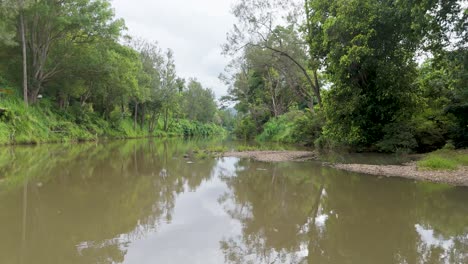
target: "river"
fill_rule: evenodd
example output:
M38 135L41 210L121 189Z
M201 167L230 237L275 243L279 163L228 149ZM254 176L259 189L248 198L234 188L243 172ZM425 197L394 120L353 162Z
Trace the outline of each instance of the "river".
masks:
M396 178L383 178L342 171L323 166L318 162L299 162L267 163L235 158L207 158L203 159L183 158L191 149L214 145L232 146L232 142L217 141L151 140L147 139L84 144L1 147L0 152L0 264L129 263L133 264L160 263L357 263L361 264L390 263L468 263L468 188L417 182Z

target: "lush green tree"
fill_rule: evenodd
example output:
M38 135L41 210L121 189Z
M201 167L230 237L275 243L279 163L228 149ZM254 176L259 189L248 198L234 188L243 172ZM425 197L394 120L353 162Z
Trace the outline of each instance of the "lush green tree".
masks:
M62 45L68 46L92 41L98 37L104 37L114 39L118 38L124 25L122 20L114 20L114 13L108 1L104 0L55 1L55 0L35 1L31 6L26 9L24 13L24 20L26 35L26 41L28 49L29 75L29 85L28 89L29 101L33 103L36 101L38 94L47 88L46 83L50 81L54 76L62 70L61 65L69 56L68 49L56 49L57 46Z
M19 8L18 1L14 0L5 0L0 2L0 15L2 18L0 22L0 43L8 45L15 45L16 43L14 38L16 37L15 22L16 14L18 14Z
M121 35L124 25L123 20L116 20L109 1L101 0L58 1L54 0L33 1L23 0L16 1L6 0L0 2L0 61L0 96L9 99L0 101L7 116L0 126L0 142L39 142L51 140L86 140L104 136L118 137L125 136L137 137L162 133L183 134L187 131L192 135L197 133L210 134L220 130L213 124L207 125L178 120L187 115L182 108L186 82L176 74L172 51L162 52L157 44ZM17 102L14 89L22 86L23 101L34 105L28 110ZM205 101L208 114L212 120L213 101ZM161 116L163 131L156 132ZM196 117L205 120L209 118Z
M141 117L141 124L142 128L147 113L148 115L148 127L150 134L155 130L162 107L162 77L162 73L164 62L164 55L156 42L152 43L136 39L129 45L134 47L140 54L144 75L148 88L147 99L141 106L142 110L140 115Z
M332 1L310 0L305 3L308 11L306 24L311 37L308 38L311 53L317 61L321 61L330 77L332 85L326 96L325 107L327 122L323 135L333 141L355 146L369 147L379 142L381 149L394 151L398 148L414 148L416 144L409 121L417 105L416 67L415 56L426 40L433 44L443 38L434 38L443 31L442 26L435 27L433 19L438 19L439 24L448 23L452 15L459 11L459 4L455 1L438 1L406 2L358 0L350 1L336 0ZM425 16L429 12L434 12L433 16Z
M187 86L187 90L183 92L183 110L186 114L188 119L197 121L205 123L208 122L212 122L217 109L214 93L208 88L203 88L202 84L195 79L190 79Z
M162 104L161 104L163 123L163 130L168 131L170 124L170 117L176 115L179 110L180 95L179 92L180 91L179 86L180 82L177 77L176 73L175 64L173 56L173 52L171 50L167 50L164 55L164 63L161 72L161 91L160 95Z
M229 55L234 56L240 51L253 47L269 51L276 56L280 57L289 63L289 67L298 71L303 79L306 86L301 87L307 91L303 94L307 96L310 104L314 105L314 96L321 107L322 101L320 91L320 84L318 80L318 67L309 69L308 65L314 66L319 64L311 64L309 59L305 58L306 50L305 42L301 40L302 36L299 30L298 22L302 16L296 9L296 2L276 0L271 0L265 1L257 0L251 1L241 0L236 3L233 9L233 13L238 21L234 28L228 35L228 41L223 47L224 53Z
M447 140L452 140L456 147L464 147L468 145L468 124L466 118L468 114L468 92L467 88L468 80L468 75L466 69L468 66L468 52L464 49L456 49L458 50L449 51L435 59L426 60L419 70L418 82L420 89L421 106L417 112L413 123L417 129L416 134L421 152L435 149L444 145Z

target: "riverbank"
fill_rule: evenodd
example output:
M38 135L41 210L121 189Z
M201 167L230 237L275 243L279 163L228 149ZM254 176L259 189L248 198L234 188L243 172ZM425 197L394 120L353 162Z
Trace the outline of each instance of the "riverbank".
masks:
M250 158L258 161L267 162L275 162L296 161L304 161L317 159L316 153L311 151L231 151L223 153L224 158L225 157Z
M465 158L467 153L466 149L465 151L440 151L424 155L420 161L407 163L400 165L380 165L358 164L347 164L323 162L323 165L342 170L378 176L393 177L397 177L423 181L428 181L438 183L442 183L459 186L468 186L468 166L464 163L460 163L455 167L450 170L440 170L429 169L422 166L427 160L431 160L435 156L446 155L448 160L461 159L453 153L458 153L461 157ZM221 156L228 157L249 158L257 161L268 162L303 161L312 160L319 160L319 156L316 152L310 151L233 151L226 152Z
M139 119L136 125L129 112L115 112L108 118L103 117L91 109L71 107L64 109L56 109L49 101L42 101L36 105L27 107L20 101L13 99L2 99L0 103L0 145L15 145L49 143L92 141L97 141L103 139L127 139L156 137L157 138L185 136L209 136L225 134L225 129L213 123L205 123L179 118L171 118L165 127L163 121L157 118L151 122L147 119L144 123Z
M455 170L445 170L441 171L427 170L421 170L415 162L402 165L378 165L356 164L327 164L331 167L342 170L379 176L392 177L398 177L416 180L433 182L438 183L444 183L459 186L468 186L468 166L461 166Z

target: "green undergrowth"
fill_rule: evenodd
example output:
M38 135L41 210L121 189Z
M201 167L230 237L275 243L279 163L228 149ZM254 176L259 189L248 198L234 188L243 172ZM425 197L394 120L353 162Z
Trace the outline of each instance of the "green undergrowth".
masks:
M70 107L66 110L58 110L52 106L51 102L45 100L40 102L38 105L26 107L22 102L14 98L2 98L0 101L0 145L13 144L32 144L56 142L94 141L100 138L122 138L163 137L188 136L204 136L221 135L226 132L223 128L212 123L206 124L183 119L174 120L167 131L162 130L162 124L158 124L157 129L150 134L147 125L134 127L133 121L130 116L120 115L116 118L111 116L110 120L106 120L91 110L74 107Z
M263 127L263 132L255 138L259 141L281 142L288 143L294 143L300 141L295 136L295 122L299 119L304 115L302 111L292 111L285 114L275 118L271 118Z
M260 142L273 142L293 144L298 144L311 146L324 144L319 140L322 133L322 129L324 122L323 114L319 112L312 112L306 109L307 110L293 110L275 118L271 118L268 122L264 124L262 133L257 136L256 140Z
M455 150L441 149L428 154L424 158L417 162L418 168L424 170L455 170L462 166L468 166L468 150Z

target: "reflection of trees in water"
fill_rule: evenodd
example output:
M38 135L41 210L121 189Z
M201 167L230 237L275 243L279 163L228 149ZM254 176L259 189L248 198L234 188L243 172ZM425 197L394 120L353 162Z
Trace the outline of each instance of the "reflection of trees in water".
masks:
M231 192L227 194L222 201L231 217L240 221L242 225L242 235L238 237L228 238L221 242L221 248L225 255L227 262L234 263L299 263L307 252L307 237L302 230L310 228L306 226L313 223L312 219L318 210L318 203L323 186L321 177L308 177L312 172L319 176L319 171L304 171L295 166L288 167L280 164L269 165L265 171L265 163L251 162L247 160L241 160L237 165L237 176L224 178Z
M432 185L416 184L395 180L382 180L307 164L282 165L278 164L271 165L243 160L237 164L237 177L223 177L230 190L220 201L231 216L240 221L242 228L242 235L226 238L221 243L221 249L225 255L226 262L233 263L468 263L468 208L464 202L468 199L466 191L455 188L447 189L433 189ZM426 236L431 231L432 236ZM268 170L263 170L266 165Z
M149 232L156 231L160 225L171 221L176 197L187 188L195 188L210 177L216 161L210 160L188 165L182 156L189 144L167 144L151 141L128 141L126 142L112 142L106 145L82 144L68 146L48 145L35 148L15 148L9 158L9 165L1 169L6 180L0 186L4 191L0 195L0 217L2 224L0 228L0 263L17 263L21 255L26 262L33 260L37 263L117 263L122 262L126 253L125 245L130 241L139 239ZM22 180L28 180L30 184L26 187L27 199L23 199ZM21 242L16 234L24 232L26 241ZM163 177L159 176L162 169L168 173ZM25 223L22 227L21 215L25 215ZM22 204L22 200L27 201L27 206L17 206Z

